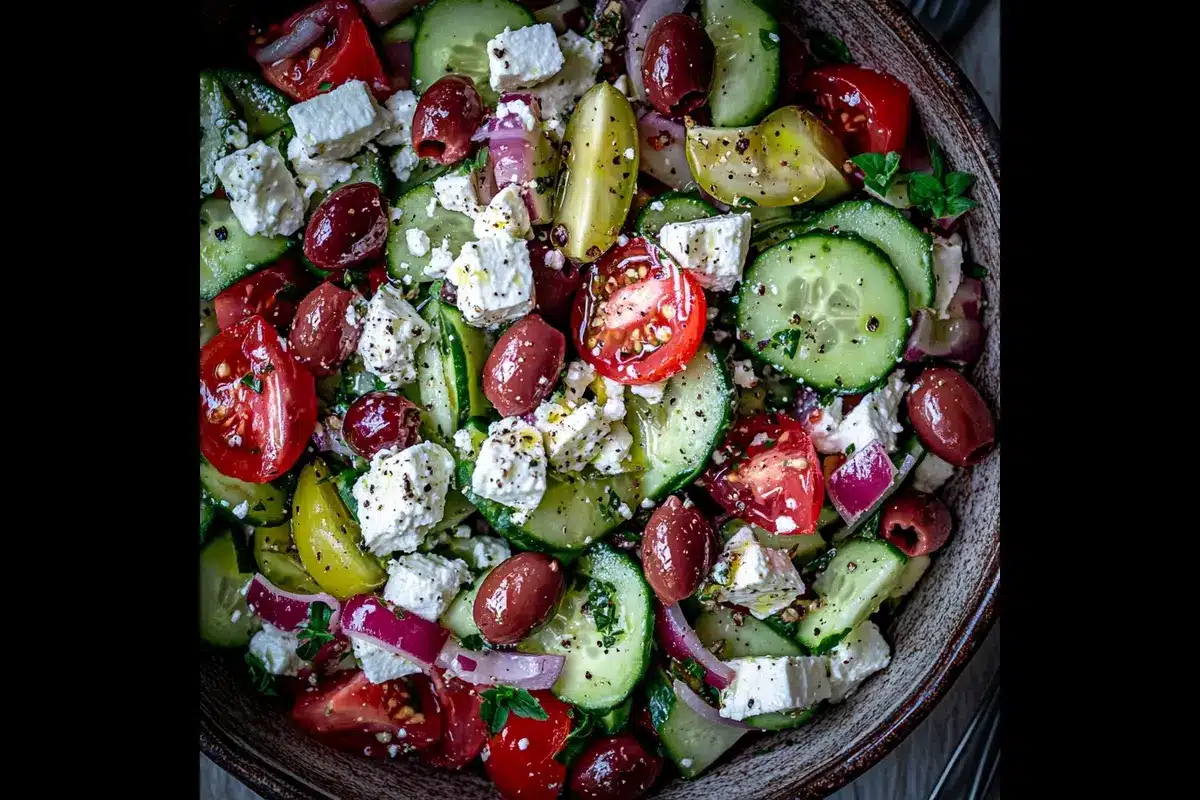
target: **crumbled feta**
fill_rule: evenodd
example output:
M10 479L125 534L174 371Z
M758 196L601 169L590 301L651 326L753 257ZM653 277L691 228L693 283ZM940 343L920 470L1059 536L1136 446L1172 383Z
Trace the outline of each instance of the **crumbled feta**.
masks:
M377 376L392 389L410 383L416 379L416 352L420 345L430 338L431 333L428 325L394 287L384 284L371 298L357 348L368 371Z
M854 692L867 677L887 667L891 659L890 649L876 624L868 620L855 627L828 656L828 666L830 689L830 702L839 703Z
M218 160L215 165L215 171L225 189L233 213L244 231L249 235L288 236L303 227L305 204L303 196L282 158L276 150L259 141L244 149L236 151Z
M551 466L561 472L577 472L598 455L604 440L610 430L610 424L604 418L598 405L592 401L580 402L572 411L560 403L544 402L535 411L535 425L542 434Z
M410 553L393 560L388 565L389 578L383 590L383 599L428 620L436 622L463 586L472 582L472 576L467 564L460 559L449 559L436 554Z
M488 436L481 446L472 478L471 489L475 494L506 506L517 509L520 522L538 507L546 489L546 457L541 432L518 417L510 417L490 425Z
M329 191L333 186L350 180L353 170L353 165L347 161L319 158L310 158L300 140L294 137L288 143L287 156L296 175L296 180L303 188L303 195L306 202L318 191Z
M397 179L401 181L407 181L420 160L416 153L410 145L405 145L394 150L389 159L390 168Z
M232 509L233 516L239 519L244 519L248 513L249 508L249 504L247 500L244 500Z
M368 681L376 684L418 673L422 671L421 667L397 654L364 639L350 636L353 652Z
M296 138L301 141L309 156L315 158L341 159L353 156L390 123L390 117L376 102L364 81L351 80L330 91L289 107L288 114L295 128Z
M427 255L430 250L430 240L428 234L423 230L416 228L410 228L405 231L405 239L410 254L416 257L421 257Z
M552 25L548 23L541 23L513 30L507 27L487 43L491 88L499 93L532 86L558 73L564 67L564 55L561 50Z
M225 127L224 138L226 146L231 150L243 149L249 146L250 142L248 134L248 127L246 122L242 120L233 120Z
M523 100L518 98L503 102L499 102L496 107L495 115L498 120L507 117L515 117L526 131L534 131L537 126L537 121L533 114L531 107Z
M733 360L734 372L733 380L735 384L742 388L750 389L755 387L758 383L758 378L754 373L752 364L749 359Z
M573 360L568 366L563 382L566 404L571 407L583 401L584 394L595 378L595 369L590 363L580 360Z
M896 434L903 432L903 427L898 421L900 403L909 386L904 380L902 371L896 370L882 386L866 395L852 411L843 417L842 410L842 398L836 398L831 405L820 409L820 415L809 415L804 421L817 452L822 454L843 453L852 443L856 451L861 450L873 441L879 440L890 453L897 449Z
M695 277L704 287L717 291L731 291L741 279L743 267L748 252L751 227L750 214L729 214L721 216L663 225L659 233L659 244L682 266L692 270Z
M556 39L563 58L562 68L554 76L531 88L529 92L538 97L543 120L556 121L568 114L578 101L596 82L596 76L605 58L603 45L583 37L573 31L569 30ZM548 126L552 131L559 126Z
M529 745L529 738L523 737L517 742L518 750L523 751L527 749Z
M665 204L661 201L655 200L649 204L652 211L661 212L665 210ZM715 314L711 313L717 309L713 308L708 311L711 316L708 317L709 321L715 318Z
M457 287L457 303L466 323L476 327L484 327L518 319L532 311L535 304L533 274L526 242L501 233L482 237L478 241L465 243L446 275Z
M503 233L517 239L531 239L533 235L529 213L517 184L509 184L495 195L486 207L475 217L474 234L479 238L498 233Z
M471 432L466 428L457 430L453 437L453 443L455 447L464 458L468 458L474 456L474 449Z
M624 400L624 385L614 380L605 377L602 378L604 389L605 400L602 412L603 418L613 423L624 419L626 410Z
M430 254L429 263L424 269L424 275L435 279L445 277L452 265L455 257L450 248L449 237L443 237L442 241L438 246L433 248Z
M629 387L633 394L642 398L651 404L660 404L662 401L669 378L662 381L648 384L632 385Z
M750 527L745 526L729 539L714 571L714 575L723 577L718 599L748 608L755 618L764 619L788 607L805 589L799 574L785 550L765 547L758 541Z
M964 259L962 237L956 233L948 238L935 235L933 243L933 263L935 279L935 289L934 308L942 319L948 319L948 307L958 289L963 277L962 267Z
M719 714L723 717L741 721L747 717L773 712L807 708L830 697L831 692L826 657L802 657L761 657L739 658L726 662L735 672L733 681L721 692Z
M449 210L465 214L473 218L481 212L474 183L469 174L455 174L439 176L434 182L434 190L437 203Z
M359 478L353 487L364 544L375 555L385 555L396 551L413 552L421 543L425 536L443 518L446 495L455 466L454 458L441 446L431 442L423 442L401 451L381 450L371 460L370 470Z
M375 139L378 144L391 147L407 145L411 150L412 131L411 126L419 100L411 90L400 90L391 95L385 103L387 125Z
M927 452L917 465L914 472L913 488L920 492L933 493L942 487L952 476L955 467L932 453Z
M602 443L599 454L592 461L594 467L603 474L618 474L626 470L624 463L628 458L632 445L632 435L626 426L619 422L614 422L610 427L609 435Z
M471 549L465 560L473 570L486 570L498 565L511 556L511 550L507 542L502 538L491 536L482 535L472 538L471 543Z
M262 629L254 634L249 643L249 652L261 659L267 672L274 675L296 676L305 662L294 652L301 644L297 633L279 629L264 621Z

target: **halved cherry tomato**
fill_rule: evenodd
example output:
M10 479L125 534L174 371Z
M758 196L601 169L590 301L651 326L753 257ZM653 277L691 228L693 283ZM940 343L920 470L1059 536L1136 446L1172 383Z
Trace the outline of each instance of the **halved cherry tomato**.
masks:
M489 741L483 752L485 769L500 795L507 800L553 800L558 797L567 775L567 766L554 759L564 746L571 730L570 707L546 690L531 692L548 715L546 720L535 720L510 713L503 729Z
M422 751L439 742L442 736L442 715L440 705L429 680L420 674L376 684L371 683L360 669L339 674L312 691L301 692L292 709L291 718L313 736L333 747L381 757L405 752ZM396 745L397 749L389 751L389 745Z
M432 674L433 684L439 697L443 718L443 736L438 744L422 752L422 759L439 768L460 769L473 761L479 754L489 736L488 729L480 714L482 699L476 686L454 677L446 678L441 670L433 669Z
M248 317L259 314L277 329L283 329L290 324L295 314L297 304L312 283L309 273L299 270L295 261L289 257L244 278L219 294L214 300L214 308L219 328L225 329Z
M814 533L824 499L824 484L821 464L810 439L799 421L781 413L769 412L740 420L732 429L700 482L726 510L773 533L782 534Z
M612 248L588 269L576 296L571 318L571 331L579 355L605 377L630 385L647 384L663 380L683 370L699 347L706 324L706 300L702 287L690 273L676 266L667 255L640 236Z
M262 46L291 31L302 18L309 18L325 28L324 36L297 57L283 59L263 67L264 76L268 81L295 100L304 101L353 79L363 80L379 100L385 100L392 92L391 83L385 72L355 3L350 0L326 0L293 15L280 25L272 25L260 36L255 39L255 45Z
M261 315L254 315L219 333L200 350L200 388L199 407L201 452L221 474L249 482L269 482L289 470L300 457L313 433L318 408L313 374L297 363L277 332Z
M910 93L905 85L887 73L855 65L833 64L819 67L806 73L802 86L804 91L811 94L815 106L831 129L842 141L851 156L866 152L903 152L909 127L910 113Z

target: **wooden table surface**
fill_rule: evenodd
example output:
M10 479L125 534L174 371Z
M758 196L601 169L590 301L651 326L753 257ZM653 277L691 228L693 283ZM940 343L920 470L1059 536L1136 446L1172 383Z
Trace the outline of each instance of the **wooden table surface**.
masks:
M1000 625L998 621L978 652L946 695L917 729L880 763L846 787L830 796L830 800L925 800L968 724L1000 662ZM991 0L972 27L953 48L953 54L977 88L996 121L1000 125L1000 69L999 32L1000 0ZM258 796L200 753L200 800L261 800Z

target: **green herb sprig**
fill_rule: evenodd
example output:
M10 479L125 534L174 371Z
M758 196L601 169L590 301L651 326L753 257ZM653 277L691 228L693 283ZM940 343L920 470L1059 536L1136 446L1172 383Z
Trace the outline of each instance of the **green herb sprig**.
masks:
M548 720L548 714L542 707L539 701L526 690L507 686L501 686L481 693L482 701L479 717L487 724L491 734L496 735L502 730L507 722L510 712L522 717L538 720Z

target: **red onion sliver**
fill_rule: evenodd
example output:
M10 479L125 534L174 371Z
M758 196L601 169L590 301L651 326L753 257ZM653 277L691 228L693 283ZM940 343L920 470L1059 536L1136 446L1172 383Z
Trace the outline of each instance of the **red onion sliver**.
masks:
M633 15L628 28L626 52L626 71L637 100L646 101L647 97L642 76L642 63L645 44L655 24L664 17L670 14L682 12L687 5L686 0L644 0Z
M847 524L852 524L885 497L892 489L896 468L880 440L873 440L868 445L857 451L840 467L831 474L827 488L827 493L832 503Z
M681 662L690 657L706 670L705 681L718 689L725 689L733 679L734 671L706 648L688 623L678 603L667 607L656 601L656 629L660 634L659 639L668 655Z
M982 296L982 282L979 278L963 277L947 308L947 312L951 318L961 318L971 320L978 320L980 316Z
M287 592L277 587L261 574L256 574L249 587L246 597L248 605L253 612L274 627L288 631L294 631L301 628L309 621L311 604L318 601L326 603L332 610L329 626L330 632L335 632L338 625L341 605L338 600L326 593L310 594L298 594Z
M640 169L676 191L686 191L696 183L687 161L685 148L686 134L683 124L666 117L650 109L638 119Z
M718 710L712 707L701 698L688 686L676 677L673 683L672 687L677 699L681 700L693 711L711 724L739 729L746 731L753 730L751 726L743 722L723 717L719 714Z
M565 663L565 657L560 655L534 655L503 651L471 651L463 648L453 640L448 640L435 663L446 670L446 675L458 677L467 682L479 685L506 685L529 690L550 689L558 679Z
M982 325L978 320L966 318L938 319L931 309L919 309L915 315L915 323L904 353L904 360L915 363L929 357L936 357L964 363L972 362L981 355L985 339Z
M424 0L360 0L370 18L378 25L385 25L418 6Z
M325 31L323 26L310 17L304 17L295 23L291 31L259 49L254 55L256 61L261 64L272 64L280 60L296 56L321 38Z
M449 630L414 613L404 612L401 618L376 597L371 595L356 595L346 602L342 619L343 630L352 638L362 638L399 655L419 665L426 670L436 661L449 636Z

